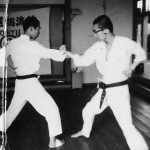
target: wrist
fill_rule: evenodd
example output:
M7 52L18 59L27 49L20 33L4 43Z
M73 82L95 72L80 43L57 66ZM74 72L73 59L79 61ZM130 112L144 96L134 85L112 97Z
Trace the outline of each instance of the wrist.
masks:
M135 68L132 66L130 68L131 72L133 72Z
M69 52L67 51L64 53L69 54Z
M134 72L134 70L136 66L136 64L132 64L130 68L132 72L133 70Z
M66 55L67 55L72 58L73 58L73 54L71 52L67 51L66 50Z

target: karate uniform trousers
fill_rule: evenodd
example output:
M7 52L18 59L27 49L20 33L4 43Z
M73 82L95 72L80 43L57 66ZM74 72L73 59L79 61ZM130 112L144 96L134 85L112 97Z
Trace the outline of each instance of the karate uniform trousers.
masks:
M16 79L15 84L15 92L12 99L11 103L7 111L6 112L6 131L8 128L25 105L27 101L35 108L37 112L44 116L48 124L49 132L50 137L53 137L62 133L62 129L61 124L60 114L57 106L53 99L46 91L42 86L40 82L39 82L37 78L27 78L29 79L24 79L22 80ZM2 124L4 117L4 113L0 118L1 124ZM3 130L2 128L1 126L1 130Z
M101 109L99 108L100 104L100 100L102 92L102 89L99 89L98 91L93 97L90 102L88 102L82 112L84 122L82 130L82 132L85 137L89 137L92 127L95 115L99 114L100 113L109 105L118 123L121 128L124 135L126 139L127 143L131 150L148 150L148 148L143 137L141 135L137 130L133 124L132 121L131 111L130 102L130 97L129 92L128 85L124 85L122 86L121 86L109 88L106 89L106 97L102 106Z

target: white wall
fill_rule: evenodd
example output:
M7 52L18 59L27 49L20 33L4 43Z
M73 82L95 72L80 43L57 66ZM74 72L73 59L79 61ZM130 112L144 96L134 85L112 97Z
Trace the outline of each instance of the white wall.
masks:
M110 0L106 3L107 7L106 14L110 17L113 22L114 28L114 32L119 35L126 36L132 39L132 33L133 17L133 0Z
M72 0L72 9L74 8L78 8L82 11L82 15L77 15L72 21L72 46L71 51L74 53L78 53L83 54L87 48L93 44L96 40L92 35L93 35L92 30L92 24L94 19L100 15L104 13L102 5L103 4L103 0ZM106 0L106 15L107 15L112 19L114 26L114 31L117 35L121 35L126 36L130 38L132 38L132 6L133 0ZM97 77L100 76L94 64L92 66L84 68L83 73L83 83L93 83L97 82Z

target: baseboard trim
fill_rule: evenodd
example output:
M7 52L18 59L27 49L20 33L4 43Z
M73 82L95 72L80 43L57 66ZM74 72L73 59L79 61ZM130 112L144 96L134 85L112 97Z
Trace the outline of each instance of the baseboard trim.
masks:
M82 86L85 87L96 87L97 85L97 83L83 83Z

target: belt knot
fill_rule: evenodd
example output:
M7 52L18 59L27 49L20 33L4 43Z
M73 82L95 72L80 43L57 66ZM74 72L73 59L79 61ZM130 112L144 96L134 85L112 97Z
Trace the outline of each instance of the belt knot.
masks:
M102 105L105 97L106 95L106 88L110 88L114 87L121 86L128 84L128 81L126 80L124 81L119 82L108 84L104 84L106 83L100 82L98 84L98 89L101 88L102 90L101 98L100 103L100 109Z
M106 89L106 84L102 82L99 83L99 88L104 89Z

